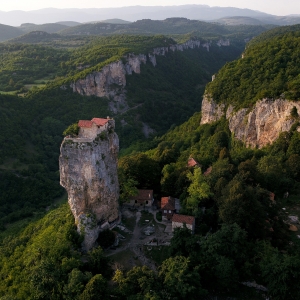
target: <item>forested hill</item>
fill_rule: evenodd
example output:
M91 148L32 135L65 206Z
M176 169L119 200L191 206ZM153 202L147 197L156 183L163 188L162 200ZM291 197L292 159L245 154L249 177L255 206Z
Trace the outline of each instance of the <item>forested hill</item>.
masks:
M206 92L218 102L221 103L233 104L239 107L248 107L259 99L266 98L276 98L283 94L285 98L293 100L298 100L300 96L299 90L300 82L299 68L300 58L300 25L289 26L273 29L257 37L250 42L243 54L243 58L226 64L216 75L216 79L207 85Z
M63 189L59 187L58 158L60 145L63 137L62 133L66 127L80 119L89 119L108 115L115 118L117 131L123 149L139 139L145 140L143 130L155 130L155 134L164 134L171 126L175 126L185 121L200 108L201 98L206 83L211 79L211 75L219 69L226 61L234 59L239 56L242 50L241 44L226 47L212 46L209 52L203 47L170 53L165 56L158 56L156 68L149 62L141 66L141 74L127 75L127 100L130 109L121 114L114 114L108 107L108 98L86 97L73 93L71 89L64 90L53 83L64 75L70 78L77 72L81 72L77 67L82 63L96 65L107 60L117 54L119 59L125 51L145 52L169 39L162 36L152 37L130 36L114 36L95 41L88 46L72 51L40 46L15 44L3 45L2 52L3 57L0 81L5 94L0 95L1 107L0 113L3 124L1 133L0 160L0 203L1 207L0 228L5 231L7 224L29 217L33 217L37 211L43 210L57 198L62 195ZM18 93L19 96L6 94ZM49 85L45 88L47 81Z
M22 30L19 29L12 26L4 25L5 24L0 24L0 42L13 38L14 38L23 34Z
M196 216L196 235L191 235L187 229L177 231L166 252L167 258L157 273L144 267L117 273L112 279L112 271L100 247L83 257L78 250L81 240L74 229L72 217L67 206L51 211L43 218L47 206L62 200L63 191L58 182L58 156L63 130L69 125L82 119L112 115L108 108L109 99L81 96L69 90L49 84L46 89L36 89L26 95L0 95L1 108L0 173L0 296L21 299L88 299L107 298L111 295L119 299L164 299L171 295L180 299L205 299L206 295L250 299L299 299L300 261L300 244L297 235L297 222L292 225L289 216L299 216L300 134L295 126L281 135L275 143L261 149L247 148L233 137L225 117L212 124L201 125L200 100L206 84L222 64L241 55L242 51L238 44L227 47L211 47L209 52L204 48L190 49L158 56L155 69L149 62L142 66L141 74L127 75L127 99L134 108L119 116L115 115L117 131L124 147L141 138L136 128L146 122L159 132L169 130L165 135L132 146L119 162L121 192L130 185L154 189L155 197L172 196L180 198L182 207L181 213ZM118 47L102 48L97 43L88 48L69 53L62 49L53 51L54 55L49 55L49 48L24 45L10 46L21 58L6 50L8 66L6 72L11 75L8 85L15 88L15 81L24 79L23 67L37 81L36 74L44 74L42 69L52 70L53 74L70 75L76 74L80 59L75 53L85 54L91 62L94 49L100 49L95 63L105 62L112 54L120 55ZM245 58L233 63L228 63L217 75L217 79L208 86L208 90L218 82L223 83L216 91L227 93L225 82L218 79L224 70L237 69L236 65L257 49L262 56L261 45L274 47L276 62L260 72L272 71L271 79L286 75L285 70L297 61L289 47L296 51L297 31L293 31L270 38L267 43L254 41L245 52ZM244 77L241 73L239 78L227 76L229 89L234 92ZM251 95L264 81L258 82L252 79L246 88ZM256 73L263 63L255 55L251 67ZM263 286L263 293L243 286L256 283ZM199 163L192 168L187 166L190 157ZM191 119L179 126L179 122L186 121L191 114ZM31 62L35 67L35 73L30 68ZM275 48L278 43L284 52ZM300 91L296 84L294 92ZM137 36L137 41L145 39ZM299 118L297 113L292 118Z
M176 35L176 40L162 36L118 36L67 40L77 46L74 50L42 46L10 43L1 45L0 97L2 109L0 113L3 121L0 152L0 175L2 179L0 185L1 220L0 225L4 231L7 224L23 218L33 216L33 212L46 206L62 194L58 181L58 154L64 128L80 119L90 119L96 116L111 116L115 118L117 130L123 150L138 140L145 140L145 135L149 137L165 133L169 128L181 124L200 108L202 95L206 84L222 65L237 58L245 48L244 34L252 35L246 29L241 27L242 36L238 35L230 41L230 46L220 47L213 41L209 52L203 47L172 52L164 56L157 56L157 64L155 68L150 62L141 65L141 74L127 75L126 96L128 106L122 113L116 114L109 110L109 98L84 97L75 94L69 89L63 90L55 82L71 82L77 74L88 70L86 64L91 68L104 66L112 61L123 59L124 54L131 52L147 54L149 50L162 45L186 42L192 35ZM206 43L203 38L200 43ZM216 41L221 37L215 36Z
M184 234L170 245L174 255L182 255L190 259L192 268L199 268L201 287L218 294L222 291L222 284L226 281L227 291L223 290L224 294L234 295L238 299L253 299L247 293L237 296L241 288L236 286L237 282L253 281L267 289L263 294L275 299L296 299L300 297L299 289L295 288L296 278L300 279L300 259L299 224L291 224L290 216L300 217L300 180L300 149L299 116L297 111L287 111L289 116L285 121L295 123L289 130L281 133L275 142L260 149L246 147L244 143L236 139L225 116L213 123L200 125L201 112L197 113L185 123L175 128L160 138L154 139L151 143L133 145L119 161L119 170L122 175L121 187L126 185L130 179L137 182L138 187L153 187L162 196L170 195L180 198L182 207L181 213L196 216L197 236L184 241ZM275 92L288 94L286 88L288 80L293 84L293 98L299 100L300 86L295 84L298 75L299 53L299 32L295 26L269 32L264 35L266 40L259 37L251 43L245 52L245 58L226 65L217 75L216 80L209 84L207 89L216 100L218 95L225 95L223 100L226 104L241 105L250 105L255 102L256 89L269 87L269 91L276 88L274 78L282 78L282 84ZM200 257L209 251L202 238L209 240L219 236L210 252L212 260L203 262ZM243 72L251 78L241 89L239 85L244 82ZM245 99L244 89L252 96L247 102L237 102ZM235 239L241 232L245 233L245 239L241 238ZM152 168L145 169L144 161ZM258 294L253 298L258 299L263 296ZM187 163L192 159L193 168ZM282 114L283 112L273 111L273 114ZM141 286L140 293L146 292ZM230 247L224 240L230 241ZM194 283L193 288L200 287ZM221 94L214 94L216 90ZM211 111L212 115L217 112Z
M56 44L61 39L61 44L66 40L72 39L74 44L79 37L102 36L106 36L114 34L137 34L150 35L157 34L172 35L193 33L194 36L200 37L213 38L223 36L234 38L238 36L242 39L251 38L259 34L264 31L274 27L275 25L260 24L250 25L229 26L221 24L205 22L197 20L192 20L184 18L169 18L165 20L155 20L147 19L141 20L131 23L118 23L118 19L114 24L111 20L100 22L95 22L83 24L70 23L66 22L62 23L51 23L38 25L29 23L24 24L20 27L15 27L3 25L3 36L0 41L12 39L12 42L33 43L38 43L45 44L46 42L43 38L32 40L29 35L24 35L25 33L36 32L56 33L60 35L53 35L51 41Z
M113 24L98 22L100 23L88 24L84 24L73 27L67 28L61 31L60 34L65 35L96 35L119 34L162 34L169 35L193 33L195 36L202 37L212 38L216 36L229 36L233 37L238 33L242 33L245 38L254 36L266 30L274 27L274 25L261 24L256 26L246 25L232 26L228 26L221 24L205 22L197 20L192 20L185 18L169 18L165 20L155 20L147 19L139 20L135 22L127 24Z

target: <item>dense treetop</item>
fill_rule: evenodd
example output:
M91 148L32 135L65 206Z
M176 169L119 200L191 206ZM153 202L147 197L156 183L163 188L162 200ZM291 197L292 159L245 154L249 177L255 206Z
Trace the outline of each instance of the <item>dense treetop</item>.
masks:
M299 71L300 55L300 32L299 25L286 27L275 29L263 34L250 42L243 55L243 57L236 61L228 63L216 74L216 79L207 86L206 92L218 102L229 103L234 104L239 107L247 107L252 104L257 100L267 97L272 98L279 98L283 93L285 98L297 101L300 97L299 89L300 83Z

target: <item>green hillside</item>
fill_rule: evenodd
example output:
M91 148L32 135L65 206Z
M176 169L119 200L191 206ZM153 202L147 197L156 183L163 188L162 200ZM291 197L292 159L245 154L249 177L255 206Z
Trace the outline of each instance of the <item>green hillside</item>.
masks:
M207 93L211 95L217 102L221 102L234 104L240 107L247 107L255 102L255 101L266 97L273 98L279 97L283 94L287 99L298 100L300 96L299 89L300 81L299 72L300 38L300 28L298 24L293 26L274 29L265 33L251 41L243 54L244 58L238 60L227 64L216 74L216 79L207 86Z
M230 36L235 37L236 31L242 31L245 37L243 38L252 37L270 28L275 27L272 25L268 25L252 26L253 24L247 27L246 24L242 29L237 27L232 27L214 23L209 23L195 20L191 20L184 18L170 18L161 21L159 20L154 20L146 19L127 24L114 24L104 23L84 24L74 27L65 29L59 32L63 35L97 35L120 34L161 34L168 35L192 33L199 37L206 37L213 38L211 37Z
M8 40L19 36L23 34L23 31L19 29L12 26L4 25L5 24L0 24L0 42Z
M238 299L263 299L266 295L275 299L296 299L300 296L297 284L300 278L299 239L288 231L285 222L286 216L280 207L284 206L289 213L299 214L297 197L293 193L299 193L298 168L300 161L298 151L293 145L300 137L298 131L291 131L271 147L260 150L248 149L232 139L225 120L209 125L199 125L201 114L197 113L187 122L155 141L159 145L144 154L140 153L125 157L120 160L120 168L130 179L139 174L147 174L148 185L156 181L153 168L146 170L143 162L160 166L162 170L161 185L164 195L181 195L183 212L197 216L196 233L193 237L187 229L177 231L169 246L164 248L166 258L160 265L157 273L145 267L136 267L130 270L118 270L114 275L104 251L98 248L84 256L79 251L80 237L75 231L73 218L67 204L47 213L44 217L38 216L27 221L28 225L24 224L22 230L4 239L0 245L0 295L16 299L92 299L109 299L107 295L122 299L147 299L149 295L155 295L155 299L164 299L167 293L181 298L198 299L207 296L234 297ZM190 155L196 158L202 165L202 171L212 164L212 170L209 175L203 176L200 168L189 169L185 166ZM268 288L267 293L244 287L241 282L255 282ZM283 199L282 193L288 188L292 196L288 199ZM270 189L276 193L276 203L270 200ZM136 178L143 185L142 179L146 176ZM206 208L203 214L202 206ZM95 295L90 298L86 295Z
M61 196L63 191L58 182L58 158L63 129L80 119L90 119L96 116L113 116L116 121L116 130L120 138L122 148L128 147L134 141L146 139L142 131L145 123L158 134L162 134L169 129L185 121L199 109L205 85L211 77L226 61L235 59L242 51L237 46L225 47L212 46L210 53L203 48L192 50L172 52L164 57L157 57L157 66L153 67L150 62L142 66L141 74L127 75L127 99L130 109L120 115L112 113L108 108L108 99L82 96L73 93L70 89L64 90L60 88L62 80L68 85L77 74L77 65L83 62L98 66L105 65L111 58L129 52L146 53L150 49L163 44L167 41L175 42L164 37L115 36L111 38L103 38L75 51L59 50L44 46L12 44L3 45L4 56L0 81L7 92L22 88L31 89L27 96L23 93L20 97L14 96L0 95L1 107L1 119L5 120L1 131L0 164L0 175L2 179L0 185L1 228L4 230L8 224L20 219L33 216L35 211L43 209Z
M61 36L57 34L53 33L55 34L48 33L44 31L30 31L29 33L25 33L21 36L18 37L11 40L9 41L12 43L23 43L30 44L41 43L45 43L50 41L54 41L61 38Z
M71 27L74 26L80 25L81 24L80 22L70 21L59 21L61 22L56 22L56 24L59 24Z
M300 278L299 266L300 260L299 252L300 243L296 233L290 233L286 224L288 215L300 216L299 190L300 152L296 145L300 139L300 133L294 128L289 132L283 133L273 145L260 150L247 148L240 142L234 139L229 130L227 121L223 119L213 124L200 125L201 113L196 113L189 121L150 143L131 148L132 154L122 157L119 161L119 170L125 181L132 179L137 181L138 187L154 187L161 196L171 195L181 199L182 208L181 213L196 216L196 237L183 241L185 235L177 236L177 246L171 245L173 255L184 255L190 259L192 267L199 266L199 270L201 286L210 292L233 296L239 299L260 299L258 295L250 297L247 292L239 294L243 288L236 283L251 280L265 286L269 290L267 294L275 299L297 299L300 291L294 286L296 278ZM208 240L216 238L215 243L209 251L200 237L205 235ZM187 163L190 156L199 163L199 167L189 168ZM136 152L141 148L155 146L154 148L145 152ZM146 168L143 164L144 160L156 167ZM205 257L209 252L212 256L210 261L206 261ZM291 196L286 199L283 194L288 190ZM275 193L275 203L270 196L270 192ZM242 233L238 231L243 230L244 238L236 236ZM197 249L197 241L201 245ZM229 230L224 234L224 228ZM208 263L201 266L204 261Z
M102 20L101 22L105 23L116 24L127 24L131 23L131 22L124 20L115 18L113 19Z
M103 256L103 252L101 248L97 249L85 255L84 260L79 250L80 240L81 238L76 231L74 224L74 219L71 213L68 205L64 204L51 211L38 221L32 221L29 225L25 226L19 234L8 237L0 243L0 298L5 299L79 299L83 300L87 299L91 299L93 289L97 290L97 297L104 297L101 299L106 299L107 295L105 291L107 285L107 281L111 276L112 271L109 264L109 260ZM98 289L96 284L100 284L101 290Z
M235 16L237 17L231 17L223 18L216 20L215 21L215 22L226 25L261 25L265 24L263 22L259 20L254 18L241 16L242 17Z
M108 108L109 99L83 96L74 93L67 87L71 81L101 68L109 62L121 59L128 52L145 53L154 47L176 43L168 36L114 36L93 39L91 43L73 50L22 44L3 44L1 50L3 56L0 79L1 87L7 92L20 91L29 75L31 83L46 84L21 95L0 95L0 117L2 121L0 146L0 299L136 299L210 299L214 297L242 299L300 299L300 240L297 232L289 231L288 216L300 217L300 147L300 134L297 130L298 123L288 132L282 133L275 143L262 149L247 148L233 137L224 118L212 124L200 125L200 106L205 87L215 100L240 106L249 105L264 95L275 97L283 93L290 99L299 99L299 30L297 26L274 29L251 41L247 47L244 58L230 62L241 55L244 46L243 39L247 26L231 27L236 37L228 48L212 44L209 52L203 48L172 52L164 56L157 56L157 67L148 63L141 66L141 74L127 75L127 99L130 109L122 114L113 114ZM115 119L122 150L119 167L121 189L133 183L140 187L154 189L155 197L170 196L179 197L182 206L181 213L196 216L196 234L192 236L187 229L177 230L169 245L158 250L166 256L157 263L158 273L142 266L113 273L111 266L118 270L118 264L111 264L100 247L85 255L79 251L81 239L74 228L74 221L67 204L58 204L65 201L64 191L59 185L58 158L63 129L79 120L109 115ZM144 122L157 132L147 140L142 134ZM262 285L264 289L259 291L245 286L247 282ZM189 158L194 158L199 164L192 168L187 166ZM77 69L78 64L91 64L84 72ZM176 36L177 40L184 41L190 39L190 35ZM223 64L214 81L206 85ZM251 35L259 28L252 26Z
M57 33L57 32L62 30L68 28L69 26L59 23L55 23L41 24L41 25L26 23L28 24L22 24L20 28L26 33L28 33L34 31L43 31L49 33Z

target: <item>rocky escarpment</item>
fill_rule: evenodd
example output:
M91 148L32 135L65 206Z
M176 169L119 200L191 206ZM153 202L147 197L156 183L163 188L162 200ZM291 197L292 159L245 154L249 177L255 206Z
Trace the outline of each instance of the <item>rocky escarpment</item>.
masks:
M209 52L212 42L206 42L204 43L198 40L190 40L182 44L176 44L166 47L162 47L154 48L152 52L148 53L148 55L141 54L137 55L130 53L125 58L125 64L122 60L108 64L107 66L103 67L101 71L91 73L84 78L70 84L73 91L82 95L90 96L105 97L109 98L110 100L109 106L111 111L115 113L122 113L128 109L128 105L126 101L126 75L131 75L133 72L139 74L141 71L141 65L144 64L148 61L155 67L157 65L156 56L165 56L170 51L183 51L187 49L193 49L202 47L208 50ZM224 41L220 40L215 43L219 46L229 46L230 44L229 40Z
M68 201L77 225L78 231L84 235L83 250L89 250L94 244L100 231L105 228L110 227L118 218L118 208L119 188L117 172L117 161L119 146L119 142L118 137L114 131L114 121L111 119L109 126L94 138L76 138L66 137L61 145L59 161L60 169L60 183L68 191Z
M300 112L300 102L290 101L283 99L264 99L257 102L254 107L250 109L246 108L235 110L232 105L218 104L211 98L204 96L202 103L202 113L201 124L211 123L220 119L221 117L226 116L229 122L229 128L236 138L244 142L248 146L261 148L262 147L272 143L278 138L280 133L285 131L289 131L295 122L295 119L291 117L291 111L295 106L298 112Z

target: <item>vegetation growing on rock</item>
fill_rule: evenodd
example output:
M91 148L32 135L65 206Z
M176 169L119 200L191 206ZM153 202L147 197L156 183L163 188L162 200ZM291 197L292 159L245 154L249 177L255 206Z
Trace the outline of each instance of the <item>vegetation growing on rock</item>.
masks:
M275 99L281 97L293 100L297 100L300 98L299 89L300 80L298 67L299 63L300 33L298 25L278 29L274 29L251 41L243 54L243 58L233 62L228 63L218 72L214 81L208 84L206 92L216 101L220 103L232 104L238 107L248 107L254 104L258 99L267 98L271 98Z

